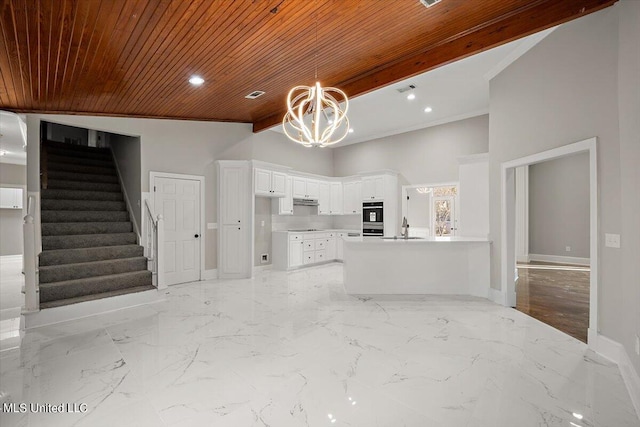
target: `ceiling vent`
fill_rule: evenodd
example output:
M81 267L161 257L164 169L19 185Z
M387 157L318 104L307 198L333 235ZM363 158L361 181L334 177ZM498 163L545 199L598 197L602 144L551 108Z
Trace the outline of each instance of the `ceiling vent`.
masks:
M245 96L245 98L250 99L255 99L265 94L265 92L263 91L254 91Z
M442 0L420 0L420 4L421 3L426 7L428 8L440 2Z
M416 86L412 84L410 85L396 89L399 93L402 93L413 90L417 87Z

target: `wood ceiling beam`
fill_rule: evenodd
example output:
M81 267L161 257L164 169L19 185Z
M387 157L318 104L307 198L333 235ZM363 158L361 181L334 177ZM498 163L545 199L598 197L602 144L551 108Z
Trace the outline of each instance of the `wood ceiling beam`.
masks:
M378 67L366 73L341 82L335 85L352 98L362 95L374 90L411 77L492 48L606 8L614 4L617 0L545 0L530 3L530 6L458 35L434 46L425 47L423 52ZM253 122L253 132L260 132L280 123L286 111L283 109Z

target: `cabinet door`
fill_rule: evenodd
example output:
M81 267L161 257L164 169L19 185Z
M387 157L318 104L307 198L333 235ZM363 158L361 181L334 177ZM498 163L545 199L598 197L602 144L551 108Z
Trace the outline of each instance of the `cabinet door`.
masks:
M333 182L330 186L330 215L341 215L344 209L343 192L343 186L341 182Z
M279 215L292 215L293 213L292 185L292 181L293 181L291 177L286 177L285 184L285 196L279 199Z
M272 172L266 170L255 168L254 171L254 177L255 195L265 195L269 196L273 194L271 194L271 188Z
M357 181L355 182L354 183L354 191L355 195L353 203L355 213L360 214L362 213L362 206L363 208L362 199L362 183L361 181Z
M235 225L240 223L245 208L242 195L245 195L245 172L248 176L248 171L240 167L224 167L221 172L223 184L220 203L222 203L222 216L221 220L222 224Z
M319 182L318 185L319 188L318 193L318 215L329 215L330 213L331 198L330 189L330 184L327 182Z
M284 197L286 194L286 182L288 177L285 173L277 172L271 172L271 184L272 196L279 197Z
M362 198L364 201L368 201L374 199L375 197L375 187L374 178L368 177L362 179Z
M304 178L298 177L294 177L293 180L293 197L296 198L307 198L307 180Z
M338 260L343 260L343 254L344 250L343 245L343 241L342 236L343 238L344 234L340 233L336 236L335 240L336 244L336 254L335 258Z
M326 239L325 250L326 256L326 260L331 260L336 259L336 236L332 235Z
M356 214L362 212L362 189L361 182L357 181L353 181L344 184L344 214Z
M244 237L244 233L241 227L237 225L223 225L222 230L222 248L225 252L225 256L223 258L224 265L222 267L225 274L240 274L244 272L245 260L245 255L243 247L245 239Z
M303 264L303 249L304 241L289 241L289 266L290 268L299 266Z
M373 177L373 198L377 200L384 200L384 176Z
M307 180L306 190L307 194L307 197L313 199L318 199L319 197L319 181L311 180Z

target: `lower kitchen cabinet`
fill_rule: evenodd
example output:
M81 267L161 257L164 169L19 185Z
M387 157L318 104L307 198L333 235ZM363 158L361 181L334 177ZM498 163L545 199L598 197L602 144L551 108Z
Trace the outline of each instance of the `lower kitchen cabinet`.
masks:
M273 265L275 269L282 270L288 270L305 266L312 265L335 260L342 260L342 249L343 245L342 238L347 235L347 232L328 231L314 232L286 232L274 232L272 240L272 249Z

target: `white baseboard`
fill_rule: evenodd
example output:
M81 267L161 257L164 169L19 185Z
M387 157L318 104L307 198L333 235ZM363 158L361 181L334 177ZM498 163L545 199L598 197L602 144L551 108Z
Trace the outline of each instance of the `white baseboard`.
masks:
M532 261L550 262L555 263L561 263L582 265L589 266L590 264L590 259L588 258L577 257L561 256L552 255L534 254L529 254L529 260Z
M0 262L21 262L23 257L24 256L20 254L18 255L8 255L0 256Z
M267 270L272 270L273 265L272 264L268 264L266 265L254 266L253 269L253 273L255 273Z
M63 306L45 309L34 312L23 312L21 318L21 329L29 329L83 318L119 310L153 303L163 301L165 297L166 290L148 290L150 291L139 292L128 294Z
M592 344L590 341L589 345L593 350L605 357L618 364L619 369L630 396L632 402L639 418L640 418L640 377L636 371L627 352L621 344L602 335L598 335Z
M207 270L204 270L201 276L201 280L214 280L218 278L218 274L217 269L211 269Z
M488 298L497 304L501 305L505 305L504 298L502 291L491 288L489 290L489 294Z
M516 258L516 262L521 263L529 263L531 260L530 256L528 254L526 255L518 255Z

